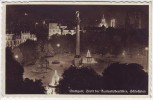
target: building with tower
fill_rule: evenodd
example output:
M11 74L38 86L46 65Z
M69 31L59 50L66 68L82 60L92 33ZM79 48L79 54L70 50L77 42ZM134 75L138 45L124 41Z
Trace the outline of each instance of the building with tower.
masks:
M106 31L107 28L110 27L116 28L116 19L114 18L111 19L109 24L107 23L105 18L103 13L103 16L100 21L100 23L96 23L96 25L94 26L88 26L84 27L83 31L84 33L87 32L94 32L94 33Z
M99 27L103 27L103 26L107 28L108 26L106 22L106 20L104 16L104 13L103 16L99 25Z

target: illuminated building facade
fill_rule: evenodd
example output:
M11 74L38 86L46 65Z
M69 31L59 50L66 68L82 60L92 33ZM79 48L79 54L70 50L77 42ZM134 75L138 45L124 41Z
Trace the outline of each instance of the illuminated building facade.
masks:
M49 23L49 37L55 34L61 35L61 30L59 25L57 24L59 23Z
M65 29L64 31L63 29L62 35L70 34L73 35L77 32L74 30Z
M49 31L48 38L50 39L51 36L56 34L59 35L64 35L69 34L74 35L75 34L75 30L71 29L67 29L69 28L66 26L62 26L61 24L55 23L49 23Z
M11 33L12 34L7 33L6 36L6 47L14 47L20 45L20 44L25 42L29 39L30 40L36 41L37 39L36 35L32 34L29 33L31 32L21 32L21 34L20 35L16 35Z

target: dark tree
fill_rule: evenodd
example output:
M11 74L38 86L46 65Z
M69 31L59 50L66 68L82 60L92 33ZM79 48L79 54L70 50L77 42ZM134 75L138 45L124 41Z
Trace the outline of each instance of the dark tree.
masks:
M13 53L12 53L10 48L6 48L6 93L9 94L19 94L20 92L20 90L22 86L23 78L23 71L24 71L22 66L14 59Z
M106 68L103 74L104 84L104 89L113 90L146 90L147 92L148 88L148 74L144 71L142 66L137 64L124 64L115 63L111 64L107 69Z
M23 90L22 92L21 90L22 94L44 94L45 92L45 90L43 86L42 87L42 83L41 80L36 80L34 81L27 78L23 81L22 91Z
M92 90L96 89L100 89L101 85L102 87L101 76L97 74L94 70L86 67L81 68L73 67L68 68L70 69L65 70L65 71L62 76L64 77L62 78L64 79L60 80L59 85L56 90L58 93L63 94L72 94L69 91L70 89L75 90L82 90L91 89L89 90L93 89Z
M16 60L19 62L23 65L26 65L35 64L35 63L38 59L47 57L55 55L54 54L54 49L52 47L51 43L48 41L42 42L38 41L40 42L36 42L31 40L27 40L26 42L21 44L19 47L15 47L13 50L13 53L18 55L20 57Z
M23 56L23 61L25 65L34 64L36 60L37 58L38 60L38 54L37 56L36 49L37 43L36 42L31 40L27 40L26 42L22 44L18 47L20 50Z
M12 53L10 48L6 48L6 88L5 86L6 90L6 94L25 94L23 93L30 94L44 94L45 92L45 90L43 86L42 87L42 82L39 80L35 80L35 81L27 79L26 78L23 82L23 74L24 70L22 66L14 59L14 57L13 53Z
M44 27L43 24L38 23L40 24L36 26L36 32L37 40L39 41L43 41L48 39L48 27Z

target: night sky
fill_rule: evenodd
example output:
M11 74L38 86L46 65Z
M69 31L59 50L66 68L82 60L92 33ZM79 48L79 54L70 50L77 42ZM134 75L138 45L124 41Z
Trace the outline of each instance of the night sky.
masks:
M27 13L28 15L28 20L30 20L30 22L35 22L40 20L49 19L53 19L60 22L65 22L70 23L74 21L75 19L75 11L78 10L80 11L80 14L82 25L90 25L95 24L100 22L100 18L101 19L103 14L105 15L106 21L109 25L111 17L116 19L116 25L119 26L124 25L125 21L125 17L127 13L127 12L131 12L129 14L131 18L131 23L133 23L133 18L135 12L141 12L142 14L142 22L144 26L147 26L148 24L148 6L144 5L139 6L133 5L134 6L120 5L111 6L109 5L70 5L8 5L7 8L6 16L7 25L11 23L11 22L16 23L17 23L21 20L25 20L24 17L25 15L23 14Z

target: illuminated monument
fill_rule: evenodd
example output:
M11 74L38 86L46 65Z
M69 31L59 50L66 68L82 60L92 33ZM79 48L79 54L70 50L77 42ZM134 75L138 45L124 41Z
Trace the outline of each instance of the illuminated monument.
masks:
M80 48L80 22L79 11L76 11L76 50L74 60L74 64L77 68L78 67L81 65L81 61Z
M88 49L87 54L85 58L83 58L82 63L85 64L92 64L97 63L93 57L91 55L90 51Z
M90 64L97 63L91 55L90 51L88 49L87 54L87 56L82 59L80 53L80 22L79 11L76 11L76 23L77 21L76 30L76 50L74 60L74 66L78 67L82 67L82 64Z

